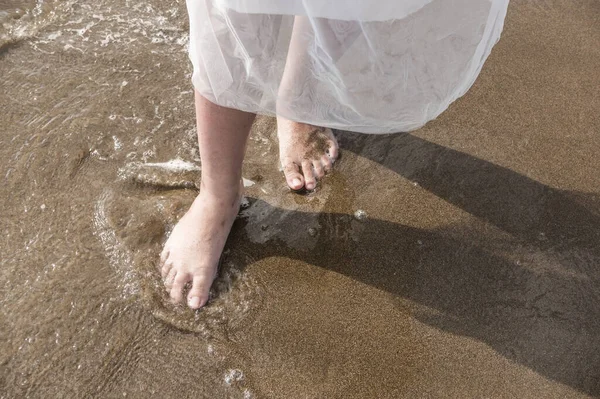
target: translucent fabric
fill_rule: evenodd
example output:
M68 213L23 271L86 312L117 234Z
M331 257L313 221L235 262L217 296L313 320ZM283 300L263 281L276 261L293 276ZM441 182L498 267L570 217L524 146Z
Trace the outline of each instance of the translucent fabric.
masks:
M435 118L471 87L502 31L508 0L350 0L346 1L314 0L187 0L190 23L190 58L194 68L192 81L196 90L208 99L223 106L263 114L279 114L290 119L315 125L367 133L384 133L415 130Z

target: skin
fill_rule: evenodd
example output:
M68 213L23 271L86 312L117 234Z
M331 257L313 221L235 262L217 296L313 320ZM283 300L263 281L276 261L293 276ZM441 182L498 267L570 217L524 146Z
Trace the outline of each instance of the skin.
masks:
M183 302L184 286L192 284L186 299L189 308L198 309L207 303L211 286L217 273L218 263L228 235L238 212L243 190L241 179L242 164L251 126L255 118L254 114L219 106L207 100L196 91L195 96L198 138L202 168L200 192L190 208L174 228L162 251L160 267L166 290L175 304ZM319 178L331 170L338 155L338 145L332 130L289 120L279 114L277 118L280 158L287 183L292 190L315 189ZM295 79L301 78L303 61L308 43L306 32L311 28L307 18L296 17L292 34L286 65L280 86L278 112L285 112L286 97L293 85Z
M283 115L293 115L294 95L294 88L298 81L302 81L310 69L305 67L310 60L307 60L308 48L312 43L313 28L308 18L296 16L294 22L285 66L278 92L277 115L278 135L281 166L284 172L288 186L293 190L299 190L303 188L314 191L318 179L323 177L325 173L329 172L338 155L338 144L331 130L326 128L314 126L289 120Z
M207 304L210 288L216 276L219 259L232 225L238 212L243 191L241 179L242 164L251 126L255 118L255 114L227 108L212 103L196 92L195 98L196 106L198 138L202 168L200 192L187 212L174 228L162 251L160 267L166 290L175 304L183 303L184 286L191 284L186 300L190 308L197 309ZM329 130L278 118L282 162L285 166L286 179L292 189L300 189L305 185L307 189L315 189L317 179L331 169L333 161L331 155L337 155L337 146L331 154L333 136ZM295 179L302 183L295 185Z
M333 164L338 155L338 144L331 130L291 121L284 118L277 117L280 157L282 167L289 187L293 190L299 190L304 187L308 190L314 190L317 184L317 180L321 178L327 173L332 170Z
M195 98L199 147L202 165L200 192L188 211L174 228L161 253L161 273L165 283L165 287L174 303L182 303L184 285L192 283L187 299L188 306L193 309L204 306L208 300L209 291L216 274L219 259L227 237L238 211L242 193L241 175L242 163L251 126L255 118L254 114L219 106L207 100L196 92Z

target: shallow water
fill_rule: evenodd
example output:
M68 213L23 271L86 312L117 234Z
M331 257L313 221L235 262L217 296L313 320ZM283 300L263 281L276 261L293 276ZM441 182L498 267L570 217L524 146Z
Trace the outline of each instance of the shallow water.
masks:
M166 303L155 268L156 257L169 231L194 198L200 166L196 147L190 69L186 54L187 26L184 2L0 0L0 191L2 240L0 246L0 397L258 397L592 397L600 395L600 239L599 110L600 10L596 1L582 1L576 9L562 1L512 1L504 35L472 90L439 119L411 135L366 136L337 132L344 152L333 173L313 195L290 194L278 169L274 120L260 117L255 124L244 172L248 195L227 245L210 307L196 313Z

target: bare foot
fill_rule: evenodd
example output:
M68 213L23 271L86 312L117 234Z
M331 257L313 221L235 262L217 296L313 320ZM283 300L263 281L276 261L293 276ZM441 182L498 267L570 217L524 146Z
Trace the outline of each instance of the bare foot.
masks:
M241 198L242 186L236 190L232 188L231 193L215 195L206 189L202 189L190 208L174 228L161 253L161 272L166 289L174 303L182 303L184 288L188 282L192 284L187 297L188 306L193 309L197 309L205 305L208 300L210 288L217 274L218 263L228 235L239 209Z
M287 183L291 189L298 190L304 187L308 190L315 189L317 179L321 178L332 169L333 164L338 155L338 144L331 129L291 121L278 116L277 121L280 152L280 160L283 168Z

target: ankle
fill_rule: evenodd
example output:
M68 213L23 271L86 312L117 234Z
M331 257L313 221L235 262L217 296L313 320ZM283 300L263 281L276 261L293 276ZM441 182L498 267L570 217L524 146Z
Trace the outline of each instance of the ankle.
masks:
M214 200L225 203L229 203L235 200L239 200L243 193L243 183L241 179L238 184L205 184L202 182L198 198L203 200L214 201Z

